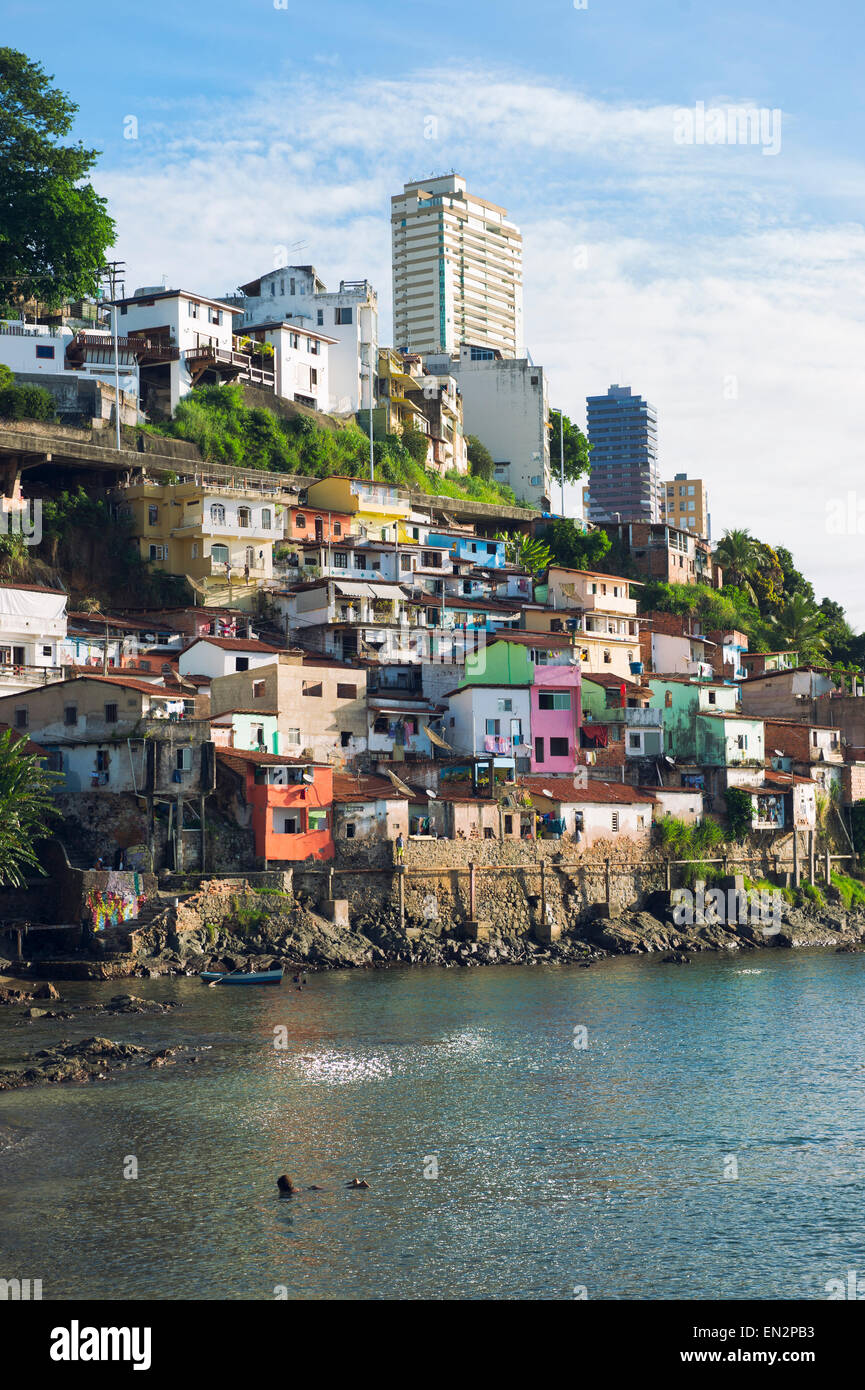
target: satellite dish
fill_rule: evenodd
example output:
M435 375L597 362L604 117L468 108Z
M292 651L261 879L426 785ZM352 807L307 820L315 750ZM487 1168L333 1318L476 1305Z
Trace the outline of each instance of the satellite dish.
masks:
M302 775L302 779L305 783L310 784L314 784L314 777L313 773L307 770Z
M436 799L437 794L434 790L426 789L426 794L429 799L432 800Z
M554 795L552 791L546 788L542 788L542 794L548 798L553 799Z

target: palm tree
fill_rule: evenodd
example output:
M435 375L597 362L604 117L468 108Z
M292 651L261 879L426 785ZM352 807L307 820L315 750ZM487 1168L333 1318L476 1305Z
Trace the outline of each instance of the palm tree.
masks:
M521 533L508 535L502 532L496 532L495 539L505 541L505 552L508 563L523 567L536 577L548 567L553 559L552 553L545 543Z
M804 661L813 661L824 656L828 648L824 616L804 595L797 593L789 597L783 608L769 619L767 626L773 638L780 644L778 649L796 651Z
M36 842L48 835L48 818L58 814L51 797L51 789L59 779L57 775L45 770L38 756L27 754L25 742L10 729L0 734L0 885L23 886L28 871L41 872L35 848Z
M715 556L724 573L725 582L746 591L752 600L756 602L756 597L751 580L759 566L759 557L755 540L745 527L744 529L725 530L723 538L716 547Z

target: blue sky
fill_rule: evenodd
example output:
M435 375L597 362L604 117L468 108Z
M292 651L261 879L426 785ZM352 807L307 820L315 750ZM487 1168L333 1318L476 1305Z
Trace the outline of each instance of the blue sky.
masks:
M294 259L313 262L327 282L369 276L379 289L383 337L390 335L389 195L409 178L456 167L475 192L505 205L525 236L525 312L528 349L549 373L552 400L582 422L586 397L615 381L630 384L658 405L663 475L685 470L707 479L715 533L735 524L790 548L819 591L842 600L856 624L865 626L865 596L860 578L865 516L863 455L865 234L863 230L862 83L863 14L848 3L692 3L688 0L597 0L524 3L454 0L274 5L273 0L198 0L112 8L19 0L4 4L4 41L38 59L80 105L79 134L103 152L94 180L118 219L117 255L129 262L128 288L162 280L219 294L273 265L277 247L301 248ZM708 108L748 105L781 111L781 149L768 157L759 146L681 144L673 137L680 112L700 102ZM850 522L834 535L826 518L841 498ZM138 139L123 139L128 115L138 122Z

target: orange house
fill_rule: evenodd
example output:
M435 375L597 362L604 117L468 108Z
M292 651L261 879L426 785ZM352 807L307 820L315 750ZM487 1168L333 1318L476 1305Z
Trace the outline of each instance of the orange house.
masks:
M229 778L239 801L251 810L251 821L254 832L256 858L266 864L331 859L334 855L333 822L333 773L330 765L259 751L232 748L216 748L220 776Z
M286 509L285 518L285 540L304 542L336 542L349 537L352 517L350 515L312 507L292 506Z

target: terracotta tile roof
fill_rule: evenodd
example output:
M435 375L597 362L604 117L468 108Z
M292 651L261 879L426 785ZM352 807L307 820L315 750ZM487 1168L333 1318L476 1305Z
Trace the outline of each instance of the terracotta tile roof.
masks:
M506 631L499 630L490 637L487 645L491 646L495 641L509 641L540 649L545 648L565 649L573 645L568 635L540 632L534 632L522 629L515 631L510 629Z
M406 794L400 791L387 777L371 775L357 777L346 774L334 773L333 780L333 802L362 802L376 800L408 800Z
M211 722L215 722L232 715L238 714L259 715L276 716L278 712L277 708L260 708L238 707L233 709L222 710L217 714L211 715Z
M50 593L56 596L67 596L66 590L43 585L8 581L0 582L0 589Z
M532 775L518 778L518 787L526 789L533 795L544 795L545 788L553 792L553 800L570 803L597 804L619 804L652 803L656 800L653 789L632 786L626 783L589 780L585 788L575 787L572 777Z
M46 750L40 745L26 738L25 734L5 723L0 722L0 736L9 731L12 736L10 743L17 744L23 743L23 752L29 756L47 756Z
M245 750L234 748L225 748L217 746L216 753L218 758L233 764L239 764L244 771L248 763L257 766L271 765L288 766L323 766L313 760L283 755L276 755L265 751Z
M262 642L257 639L241 638L229 638L207 635L196 638L184 651L188 652L199 643L207 643L225 650L238 651L248 651L254 653L282 653L287 649Z

